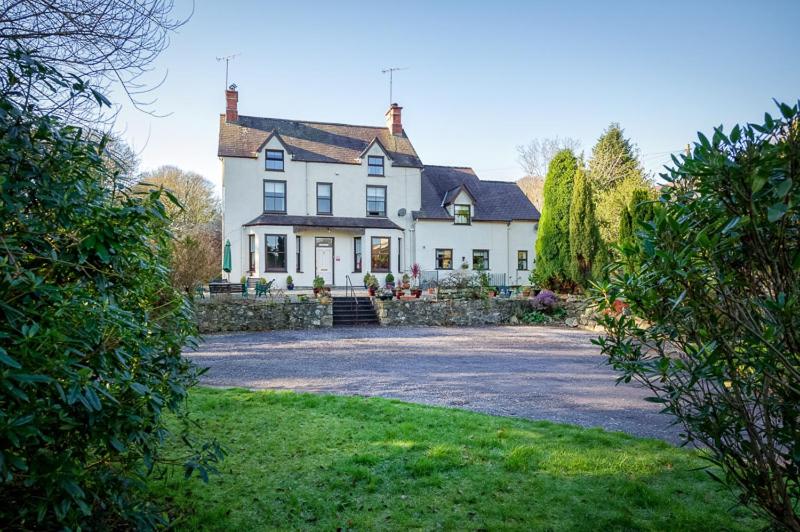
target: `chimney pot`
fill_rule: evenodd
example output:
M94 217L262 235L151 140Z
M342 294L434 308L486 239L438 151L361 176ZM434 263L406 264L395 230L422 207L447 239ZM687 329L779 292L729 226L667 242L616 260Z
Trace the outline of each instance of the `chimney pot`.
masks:
M238 92L235 84L231 84L229 88L225 91L226 101L226 122L236 122L238 119Z
M389 109L386 113L387 128L389 129L392 135L402 135L403 130L401 116L402 107L396 103L392 103Z

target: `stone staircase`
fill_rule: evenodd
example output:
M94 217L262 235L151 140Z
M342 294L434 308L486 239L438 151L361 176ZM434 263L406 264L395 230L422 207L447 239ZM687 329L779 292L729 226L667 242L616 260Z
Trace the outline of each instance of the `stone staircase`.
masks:
M378 318L370 297L333 297L333 326L345 326L378 325Z

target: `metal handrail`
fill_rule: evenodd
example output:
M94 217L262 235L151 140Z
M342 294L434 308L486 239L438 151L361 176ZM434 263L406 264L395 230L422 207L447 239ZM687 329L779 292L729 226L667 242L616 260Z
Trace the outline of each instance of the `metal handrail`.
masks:
M353 304L355 308L356 321L358 324L359 318L359 306L358 302L352 282L349 275L346 275L346 279L345 294L348 295L348 288L353 298Z

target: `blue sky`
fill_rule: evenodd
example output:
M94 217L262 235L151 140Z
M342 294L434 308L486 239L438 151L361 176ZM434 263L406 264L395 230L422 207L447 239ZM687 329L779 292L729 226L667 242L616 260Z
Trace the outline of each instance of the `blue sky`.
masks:
M381 125L388 103L388 79L380 70L388 66L409 67L395 75L394 99L403 106L403 124L424 163L472 166L482 178L508 180L522 177L514 147L536 137L570 136L579 139L587 155L607 124L617 121L640 148L645 168L654 173L701 130L708 131L715 125L758 120L772 106L772 98L794 103L800 96L800 36L795 25L800 18L800 1L614 2L379 2L225 1L196 0L194 17L171 38L171 45L156 63L153 80L167 74L166 82L155 92L154 112L170 115L159 118L137 111L125 100L117 122L124 136L141 155L143 170L169 163L198 172L220 185L220 164L216 156L218 114L224 111L224 66L214 57L240 53L231 64L230 81L238 84L240 114L363 124ZM177 13L187 14L192 4L177 0Z

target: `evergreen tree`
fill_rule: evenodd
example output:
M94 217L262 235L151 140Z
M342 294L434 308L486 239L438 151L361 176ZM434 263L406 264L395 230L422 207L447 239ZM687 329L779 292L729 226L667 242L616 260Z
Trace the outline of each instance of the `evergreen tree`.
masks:
M632 192L637 189L646 188L648 184L641 166L637 158L638 150L634 144L624 136L624 130L616 123L612 123L603 133L593 148L589 166L589 174L593 186L597 219L601 236L607 245L620 241L619 231L622 217L629 204Z
M537 260L536 267L536 278L541 285L556 288L561 287L571 289L574 284L570 274L569 217L573 183L578 164L576 157L570 150L562 150L555 155L550 163L544 187L544 202L542 216L540 220L536 249Z
M584 169L578 169L575 175L572 194L569 218L570 268L571 277L579 285L585 288L590 280L598 278L601 274L603 263L603 245L596 222L594 204L591 185Z
M652 195L650 191L643 188L632 190L630 200L627 206L621 211L619 230L619 242L622 244L633 241L640 224L647 222L653 218L653 212Z

